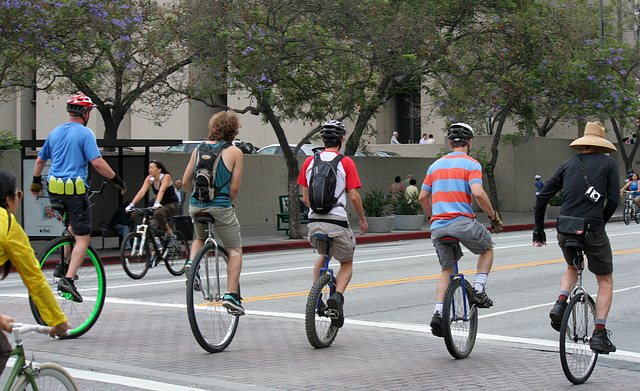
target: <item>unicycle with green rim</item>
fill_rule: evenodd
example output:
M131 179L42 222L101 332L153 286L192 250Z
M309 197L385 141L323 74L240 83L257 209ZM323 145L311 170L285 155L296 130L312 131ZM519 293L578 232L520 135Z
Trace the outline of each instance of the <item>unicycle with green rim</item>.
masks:
M478 324L478 315L477 306L471 303L472 297L472 286L458 270L458 261L454 260L455 273L450 275L450 282L444 297L442 314L443 320L443 335L447 349L452 356L457 359L462 359L467 357L471 352L475 344ZM458 238L448 237L441 237L440 242L445 245L451 247L447 251L457 251L456 249L460 244Z
M565 247L578 252L573 262L578 274L578 278L570 293L568 303L561 322L559 343L561 364L564 373L568 380L575 384L582 384L589 378L595 367L599 353L590 349L591 337L595 329L596 316L594 300L588 293L582 284L582 278L584 254L584 246L582 240L570 238L565 240Z
M332 319L337 319L340 315L337 310L329 308L326 301L335 293L336 286L333 271L329 266L330 256L330 250L333 239L325 235L316 234L315 237L319 245L322 244L325 248L324 266L320 270L319 276L312 285L306 304L305 313L305 328L308 341L314 348L325 348L330 346L333 342L338 332L339 328L332 324Z
M58 280L66 275L72 251L76 240L69 230L70 223L66 211L66 207L62 204L53 203L51 207L61 215L64 228L62 235L52 240L40 252L37 257L44 275L56 297L60 307L65 314L72 328L69 336L63 338L76 338L84 334L91 329L99 317L104 305L106 294L106 277L102 261L96 250L89 244L85 256L74 278L75 286L82 296L82 302L75 302L70 294L58 291ZM34 319L40 324L47 325L32 299L28 298ZM103 182L99 190L95 191L88 190L89 199L102 192L105 182Z

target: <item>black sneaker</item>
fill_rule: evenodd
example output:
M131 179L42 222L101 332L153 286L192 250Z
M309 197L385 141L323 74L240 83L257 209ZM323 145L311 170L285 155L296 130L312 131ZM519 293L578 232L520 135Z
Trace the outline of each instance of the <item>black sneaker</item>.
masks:
M567 304L566 300L557 300L550 312L549 316L551 320L551 326L554 330L559 331L561 327L561 323Z
M66 266L65 262L61 260L56 266L53 273L53 276L57 278L61 278L65 276L67 267Z
M76 302L84 302L82 297L77 290L73 281L73 280L65 277L58 280L58 291L63 292L62 296L69 300Z
M333 317L331 320L331 322L334 327L341 328L344 323L344 317L343 310L344 298L341 292L335 292L327 301L327 306L331 309L338 311L338 317L334 319Z
M469 300L470 304L474 305L478 308L490 308L493 304L492 300L488 296L485 290L478 292L475 288L471 290Z
M616 351L615 345L610 341L609 336L611 332L605 329L600 330L594 330L593 334L590 341L590 348L597 353L602 354L608 354Z
M437 337L444 337L443 322L443 318L441 314L435 313L434 314L431 320L430 325L432 334Z
M224 296L222 305L229 310L238 315L244 315L245 311L241 304L241 299L238 294L234 293L227 292Z

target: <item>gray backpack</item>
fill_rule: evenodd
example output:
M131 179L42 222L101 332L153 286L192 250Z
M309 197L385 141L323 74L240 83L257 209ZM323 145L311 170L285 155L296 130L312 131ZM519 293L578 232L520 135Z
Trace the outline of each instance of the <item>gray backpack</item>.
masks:
M216 172L221 158L221 154L223 150L232 145L231 143L227 142L213 148L208 146L205 141L199 145L196 153L195 170L195 178L193 192L193 196L199 201L207 202L212 201L215 197L220 195L229 197L229 193L221 193L221 189L225 187L230 181L225 182L222 186L217 187L214 185Z

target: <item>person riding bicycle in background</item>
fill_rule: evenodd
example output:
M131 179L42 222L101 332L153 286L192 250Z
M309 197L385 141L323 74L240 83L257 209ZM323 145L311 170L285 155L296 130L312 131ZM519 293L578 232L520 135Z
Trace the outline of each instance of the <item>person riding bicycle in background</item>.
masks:
M187 193L192 193L189 202L189 213L192 218L197 238L193 241L190 252L190 259L185 268L188 279L191 269L191 264L207 237L207 225L197 222L196 215L201 212L205 212L213 216L217 237L221 240L229 255L227 269L227 291L223 298L223 306L241 315L245 313L241 303L241 297L237 294L242 264L242 243L239 223L232 202L237 195L240 187L243 167L243 154L241 150L231 144L237 135L240 127L239 119L236 113L231 111L222 111L212 116L208 124L209 132L207 141L194 150L183 175L182 182ZM196 175L196 161L200 151L212 151L222 147L219 153L221 157L215 173L213 186L219 190L211 201L203 201L196 198L194 179Z
M124 210L129 213L135 206L147 193L150 187L156 196L153 206L154 210L153 217L156 228L161 231L166 231L166 235L169 240L167 247L171 247L175 245L176 237L172 230L168 220L180 212L180 205L179 198L173 184L171 175L162 163L156 160L151 160L147 169L149 174L145 179L140 189L131 202Z
M66 109L70 116L69 122L56 127L47 137L34 165L33 181L29 192L36 198L42 189L42 180L41 175L47 160L52 159L48 177L50 202L65 205L70 223L70 232L74 235L76 244L73 248L67 272L58 281L58 290L72 295L74 301L79 302L84 301L74 285L74 276L84 260L89 243L92 226L91 206L85 184L87 178L89 161L99 174L111 180L123 195L126 191L126 184L111 168L99 152L95 136L90 128L86 127L92 109L94 105L90 98L84 95L75 95L67 101ZM53 186L56 192L51 191L54 179L66 185Z
M617 165L614 159L604 154L618 151L616 147L605 138L605 127L599 122L587 122L583 136L573 141L569 146L582 152L564 161L548 181L537 199L535 211L535 225L533 233L533 245L539 247L546 244L546 235L544 231L544 217L547 203L558 191L563 190L562 204L560 215L587 218L588 227L584 241L584 252L588 258L588 269L596 275L598 286L598 293L596 301L596 325L590 344L591 349L600 353L615 352L616 348L610 341L605 325L612 300L613 272L612 252L605 226L616 210L619 200L618 192L619 182ZM578 274L573 262L576 257L576 250L565 247L565 241L573 236L557 233L557 239L567 264L567 269L562 277L559 296L550 312L551 326L559 332L570 289L577 282ZM585 171L592 188L588 188L580 159L582 159ZM598 197L592 197L593 189L598 192Z
M449 247L441 243L439 239L443 237L454 237L474 254L478 255L477 269L470 301L479 308L489 308L494 304L487 294L485 288L492 265L494 256L491 234L482 224L478 222L472 208L474 196L478 205L490 218L493 232L498 234L502 228L502 222L498 213L493 208L488 196L483 188L482 177L482 168L479 162L469 156L471 140L474 136L473 127L464 123L455 123L449 127L447 134L453 152L439 159L429 167L419 196L419 200L431 222L431 237L443 271L437 285L436 304L430 325L434 336L443 337L443 322L442 313L444 297L450 282L450 276L455 270L453 261L460 260L463 254L458 246L456 253L447 250Z
M327 307L337 310L339 317L331 320L334 327L342 327L344 320L343 306L344 302L344 293L352 277L353 257L356 243L355 238L349 224L345 207L348 193L349 200L358 217L361 231L360 235L366 234L368 227L358 189L362 187L355 164L351 158L344 156L338 163L336 173L335 197L338 201L327 214L321 214L314 211L310 198L310 192L309 188L314 166L314 156L306 158L299 175L298 184L302 186L303 202L311 209L308 216L308 238L313 247L321 254L314 265L313 276L314 283L319 276L320 270L324 265L326 247L318 244L315 234L327 235L333 239L333 244L329 255L340 262L340 268L335 280L336 287L335 292L327 301ZM346 133L346 129L340 121L332 120L322 125L320 132L325 148L318 156L323 161L331 161L337 157Z
M630 179L623 187L620 191L620 194L623 195L627 190L632 192L630 195L634 197L634 201L636 205L640 208L640 198L639 183L638 178L639 180L638 174L634 172L634 173L630 174Z
M6 169L0 168L0 264L3 268L2 279L6 278L12 266L14 266L28 290L30 296L37 307L42 317L52 329L49 333L52 337L60 335L69 330L70 326L40 268L40 264L36 258L27 236L23 229L17 222L14 215L21 200L23 193L17 189L15 175ZM5 334L0 331L0 375L10 355L12 348ZM12 330L8 323L15 321L10 316L0 315L0 329L10 333Z

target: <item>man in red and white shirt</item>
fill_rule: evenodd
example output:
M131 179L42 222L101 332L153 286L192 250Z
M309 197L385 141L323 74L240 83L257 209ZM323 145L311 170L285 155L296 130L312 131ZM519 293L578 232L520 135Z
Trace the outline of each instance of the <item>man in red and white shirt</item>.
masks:
M343 294L347 287L352 275L353 256L355 248L355 238L349 224L345 208L347 195L355 212L358 216L361 230L361 235L366 233L368 229L358 189L362 186L353 160L348 157L342 157L337 166L335 195L337 202L328 213L322 214L309 210L309 241L320 254L314 266L313 281L317 279L321 269L324 265L325 248L317 243L315 235L319 234L326 235L333 239L331 256L340 262L340 269L336 277L336 291L327 301L327 306L338 311L339 315L338 319L332 319L332 324L337 327L341 327L344 323L343 308L344 299ZM340 121L332 120L322 125L321 134L326 149L319 154L322 161L331 161L337 157L346 133L344 125ZM313 155L305 160L298 179L298 184L302 186L303 202L311 208L309 187L314 161Z

